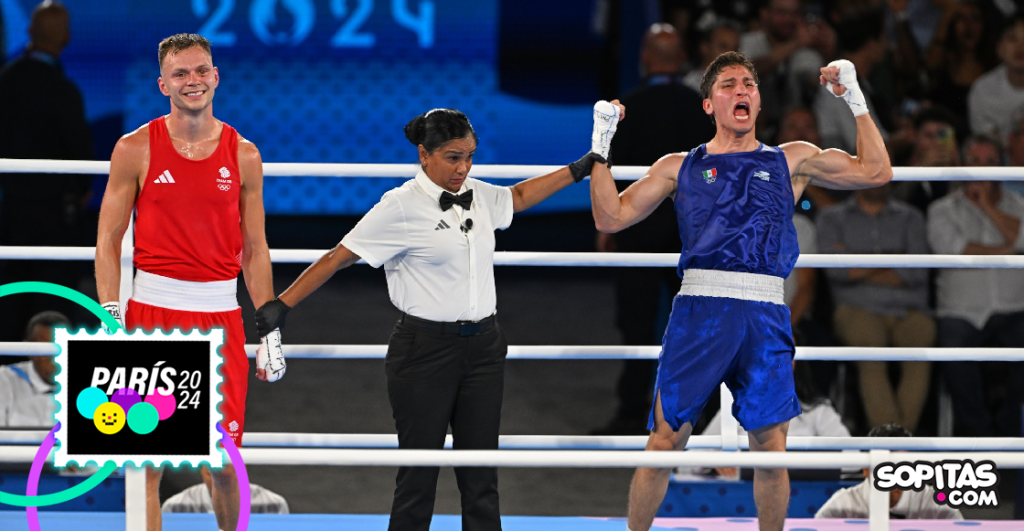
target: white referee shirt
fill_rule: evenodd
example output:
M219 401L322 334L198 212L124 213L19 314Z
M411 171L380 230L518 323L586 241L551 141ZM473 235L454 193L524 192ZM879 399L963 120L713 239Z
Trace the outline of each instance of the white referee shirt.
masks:
M54 414L56 407L53 387L42 379L35 369L31 361L27 361L0 367L0 428L14 427L52 428L55 424Z
M464 210L457 204L443 212L438 201L445 190L435 184L421 169L415 178L384 194L382 198L342 240L341 244L376 268L384 265L391 300L398 309L412 316L439 322L478 321L495 314L496 300L493 271L494 231L508 228L513 218L512 190L467 177L458 195L472 189L474 196L470 209ZM466 232L461 229L469 218L473 227Z

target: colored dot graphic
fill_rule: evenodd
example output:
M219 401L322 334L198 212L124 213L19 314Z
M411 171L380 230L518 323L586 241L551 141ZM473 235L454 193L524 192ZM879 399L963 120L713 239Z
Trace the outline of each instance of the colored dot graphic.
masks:
M108 401L107 395L100 389L96 387L91 387L81 391L76 399L76 407L79 413L84 417L92 419L97 408L102 404Z
M940 502L942 502L946 500L946 496L944 493L940 492L938 494L937 492L936 499Z
M76 408L81 415L92 420L99 431L110 436L121 431L126 424L131 431L144 436L154 431L161 420L165 420L174 414L178 403L173 395L164 395L157 389L143 400L135 389L125 388L115 390L109 401L104 391L96 387L92 387L82 390L76 399Z
M159 390L154 390L153 394L147 395L143 401L154 406L158 413L160 421L167 420L174 413L177 407L177 403L173 394L165 395L161 394Z
M127 422L130 429L134 432L143 435L150 433L156 428L159 420L159 414L156 407L151 404L143 402L139 402L130 409L127 415Z
M139 403L142 401L138 392L131 388L123 388L115 391L110 401L121 406L124 411L129 411L134 405Z

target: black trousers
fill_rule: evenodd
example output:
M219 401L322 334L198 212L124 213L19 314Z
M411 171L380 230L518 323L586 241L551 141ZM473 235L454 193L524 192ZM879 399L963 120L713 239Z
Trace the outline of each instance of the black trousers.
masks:
M462 337L458 335L426 331L398 322L390 339L385 365L389 395L399 439L399 449L442 449L449 424L452 431L455 449L497 449L503 390L503 379L507 342L497 323L490 329L474 336ZM389 527L389 531L428 531L432 517L439 467L401 467L398 473ZM493 531L501 529L496 468L468 467L455 469L462 505L462 530L467 531Z

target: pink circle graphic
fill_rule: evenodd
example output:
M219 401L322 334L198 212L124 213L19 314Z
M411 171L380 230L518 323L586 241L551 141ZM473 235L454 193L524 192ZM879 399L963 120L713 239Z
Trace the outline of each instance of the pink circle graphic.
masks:
M128 411L136 404L142 401L138 392L131 388L122 388L115 391L110 400L110 401L120 405L124 411Z
M173 394L169 395L164 395L159 392L159 390L155 390L152 394L146 396L144 401L154 406L157 410L160 421L167 420L175 412L177 405L176 400Z
M937 493L936 497L939 502L941 502L945 501L946 497L946 496L944 493L940 492L938 493Z

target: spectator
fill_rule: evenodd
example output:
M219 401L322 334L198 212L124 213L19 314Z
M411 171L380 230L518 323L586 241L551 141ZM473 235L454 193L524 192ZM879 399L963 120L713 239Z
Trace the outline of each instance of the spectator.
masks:
M621 99L629 110L629 119L621 122L612 143L611 155L617 165L651 165L666 153L687 151L712 138L715 129L703 110L701 96L682 84L678 59L682 54L682 45L678 35L669 24L655 24L646 34L642 59L649 76L644 85ZM671 297L679 290L680 280L676 272L668 268L630 268L616 273L616 321L626 345L660 345L667 315L659 322L659 306L670 306ZM646 434L647 421L651 408L656 360L627 360L618 383L619 406L614 418L608 425L592 432L599 435ZM598 233L598 249L603 252L657 252L678 253L682 250L673 203L663 202L646 220L615 234ZM643 131L659 131L658 135L644 135ZM630 183L620 182L623 188Z
M1019 13L1003 30L997 45L997 53L1001 62L999 66L978 78L970 90L968 101L968 108L971 130L975 134L989 134L997 137L1005 143L1014 124L1015 110L1024 107L1024 13Z
M978 78L998 65L993 38L993 29L987 24L980 5L975 0L946 3L945 11L928 52L926 61L930 79L929 99L933 104L946 108L964 120L967 116L967 100L971 87Z
M960 165L956 128L957 122L955 116L942 108L924 108L914 118L914 129L912 135L913 146L908 160L903 161L903 165L922 167L944 167ZM893 197L910 204L924 213L932 202L946 195L949 189L948 182L904 181L893 185Z
M54 416L56 403L54 399L56 366L52 356L32 356L28 361L0 367L0 427L18 427L51 428L56 424ZM70 322L64 315L53 311L46 311L36 315L31 319L25 332L25 341L34 342L53 342L53 328L58 326L70 327Z
M702 33L699 45L699 53L700 61L699 65L684 76L682 83L699 94L701 80L706 69L714 59L723 53L737 50L739 46L740 27L733 21L725 20L717 23L709 30Z
M169 498L164 502L161 508L161 513L201 513L214 514L212 497L210 492L212 479L207 468L200 468L203 483L192 486ZM250 512L254 514L289 514L289 507L286 500L280 495L258 485L250 484L251 498L251 507Z
M1012 128L1007 143L1008 152L1007 157L1009 166L1018 167L1024 166L1024 107L1020 107L1015 114ZM1019 194L1024 195L1024 182L1020 181L1004 181L1002 184L1004 190L1011 190Z
M935 323L928 315L927 271L921 269L859 268L828 268L827 273L837 307L834 318L834 328L838 339L844 346L877 347L930 347L935 341ZM826 253L865 254L924 254L928 252L923 214L905 203L889 198L889 185L881 187L857 191L850 199L823 210L818 217L819 248ZM875 426L895 421L910 428L917 426L928 393L930 367L929 362L900 361L901 375L898 386L891 384L886 361L858 361L860 391L869 425Z
M890 519L955 520L963 520L960 510L935 502L936 492L932 486L924 486L921 491L903 491L897 488L889 492ZM856 519L869 518L869 499L872 489L869 469L864 469L863 473L866 479L861 483L853 487L845 488L835 493L821 508L815 515L815 518ZM877 426L868 433L868 437L911 437L911 433L899 425L890 423L885 425Z
M58 58L70 39L69 14L62 4L48 0L36 6L32 14L29 30L30 41L23 55L5 66L0 72L0 125L0 158L90 160L93 156L90 133L85 118L81 93L65 75ZM90 178L70 175L9 174L0 176L0 245L64 246L85 244L82 239L88 237L77 233L90 184ZM48 281L77 289L80 278L88 274L87 266L77 262L53 261L8 261L3 263L3 282ZM56 301L50 295L22 294L0 308L0 340L15 340L31 316L45 309L57 309L72 317L79 311L75 304L63 299Z
M824 21L806 22L800 0L770 0L761 12L761 29L743 34L740 39L739 50L753 61L760 78L759 88L762 104L756 129L759 135L768 141L776 136L779 121L784 110L791 106L808 104L818 92L818 82L821 67L825 66L824 56L830 55L834 46L834 32ZM863 81L864 77L861 73L858 78Z
M1024 348L1024 270L1012 269L943 269L939 271L937 286L938 346L946 348L962 348L979 347L994 342L1005 348ZM928 218L928 236L932 249L939 254L990 255L1011 255L1024 251L1024 232L1020 229L1024 216L1024 197L1001 188L998 181L972 181L930 206ZM996 387L985 375L984 368L994 364L968 361L942 363L942 372L953 403L955 428L958 435L972 437L997 436L1020 437L1022 407L1024 403L1024 362L1007 363L1009 370L1002 371L1008 379L1002 404L995 413L988 405L987 391ZM971 166L998 166L1001 156L998 141L987 137L972 137L964 145L964 161Z
M844 58L852 62L856 69L860 86L864 92L869 111L884 140L888 141L888 133L882 122L882 116L890 111L886 106L878 104L870 79L875 68L885 59L886 47L884 36L884 18L881 9L856 9L843 15L842 22L838 27L838 43ZM857 127L855 117L850 112L844 112L847 106L843 98L837 98L823 89L819 89L815 92L814 107L818 122L823 148L838 148L852 154L857 153L856 136ZM884 113L878 110L884 108Z

